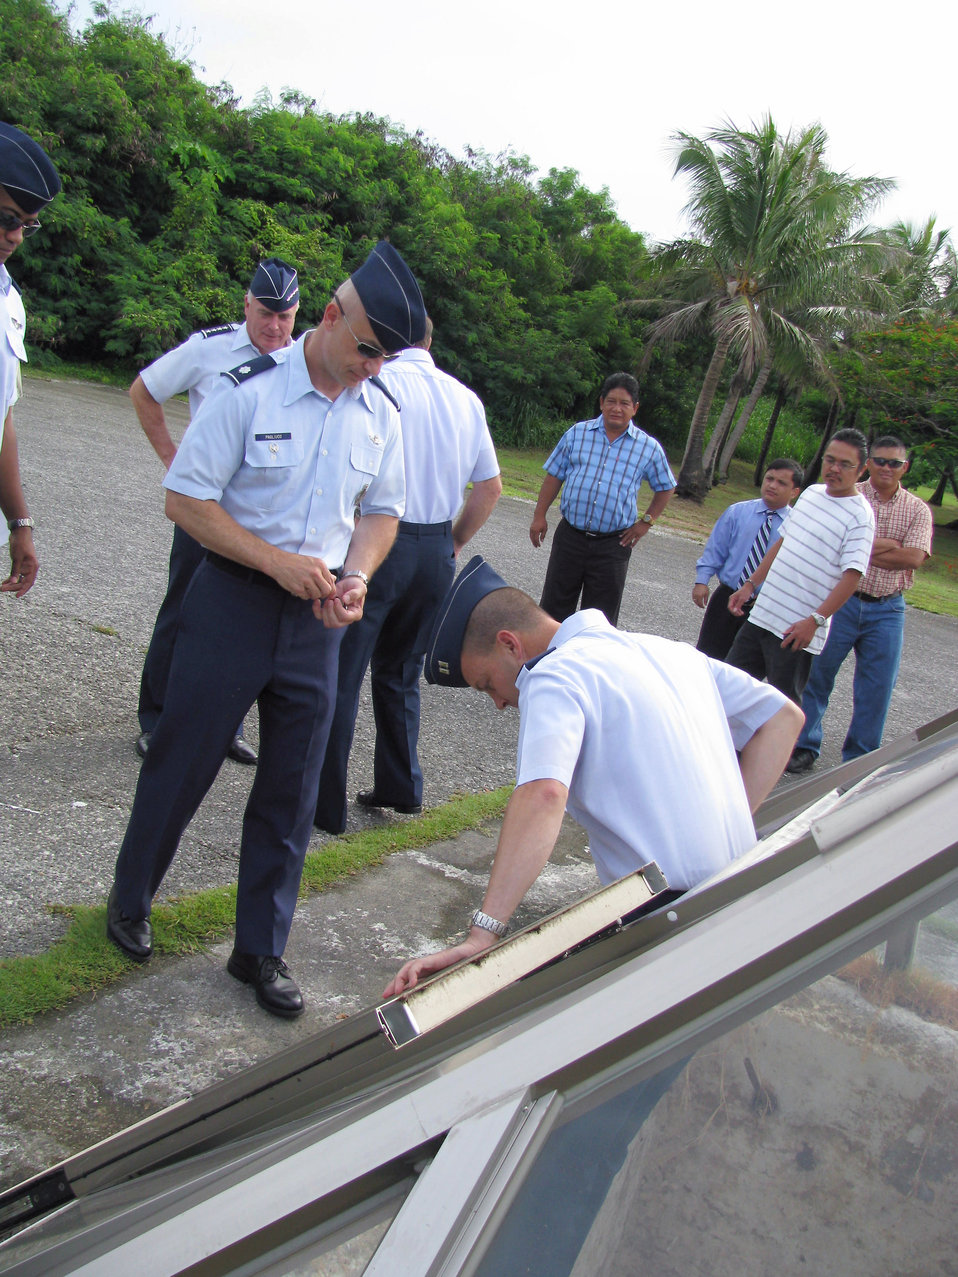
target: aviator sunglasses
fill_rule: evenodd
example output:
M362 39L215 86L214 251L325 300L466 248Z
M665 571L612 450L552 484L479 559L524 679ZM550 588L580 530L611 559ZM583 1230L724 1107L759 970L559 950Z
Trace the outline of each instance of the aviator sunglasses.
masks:
M356 344L358 352L362 358L390 362L398 358L398 353L388 354L379 348L367 342L359 340L352 329L345 311L338 297L334 293L333 298L343 318L349 332Z
M0 229L7 233L14 232L18 229L22 230L23 237L28 238L40 229L40 222L36 220L25 222L12 213L6 210L0 210Z

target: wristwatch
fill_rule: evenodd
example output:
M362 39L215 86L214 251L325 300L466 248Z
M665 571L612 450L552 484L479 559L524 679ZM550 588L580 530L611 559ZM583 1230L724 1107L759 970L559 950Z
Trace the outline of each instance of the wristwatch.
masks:
M357 569L343 570L340 579L345 579L351 577L359 578L368 588L369 579L367 575L364 571Z
M826 625L827 618L823 615L814 611L811 615L816 624L817 629Z
M646 512L641 516L639 521L649 526L654 526L654 519Z
M499 937L504 936L508 929L508 925L488 915L477 909L473 914L471 918L472 925L479 928L487 931Z
M33 529L35 526L34 520L29 517L24 518L17 518L9 520L7 524L9 532L12 532L18 529L23 528Z

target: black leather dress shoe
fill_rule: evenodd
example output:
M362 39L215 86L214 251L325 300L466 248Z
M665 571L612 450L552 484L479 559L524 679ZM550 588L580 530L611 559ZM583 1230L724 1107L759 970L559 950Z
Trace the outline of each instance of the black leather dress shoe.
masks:
M357 794L356 800L359 805L366 808L390 808L400 814L411 815L421 814L422 810L422 804L405 804L386 801L379 798L374 791L362 791Z
M806 748L795 748L785 768L785 772L789 774L802 774L812 769L816 763L818 756Z
M253 985L258 1004L269 1012L278 1016L291 1019L300 1016L304 1009L304 999L298 986L290 975L287 965L280 957L247 954L234 949L227 963L227 971L238 980Z
M133 960L139 962L145 962L152 956L152 927L148 918L133 919L121 911L115 899L115 888L113 888L108 899L106 932L109 939Z
M135 749L138 755L142 758L146 757L149 747L152 732L144 731L137 738L135 745Z
M233 739L228 750L228 757L234 761L246 765L257 764L257 754L244 737L237 735Z

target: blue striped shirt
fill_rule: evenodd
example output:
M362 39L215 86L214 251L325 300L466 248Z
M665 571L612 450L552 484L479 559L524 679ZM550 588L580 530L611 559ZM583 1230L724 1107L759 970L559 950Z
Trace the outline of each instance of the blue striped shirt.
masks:
M545 471L563 482L560 510L567 522L581 531L608 533L623 530L636 522L638 490L645 479L654 491L670 491L677 484L660 443L632 424L614 443L609 443L601 414L597 419L577 423L565 432L544 465Z

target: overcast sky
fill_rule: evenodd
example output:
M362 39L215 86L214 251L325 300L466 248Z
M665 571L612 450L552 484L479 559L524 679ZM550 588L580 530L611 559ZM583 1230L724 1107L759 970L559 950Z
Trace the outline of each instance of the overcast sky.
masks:
M333 114L372 111L461 155L463 147L527 155L543 175L550 167L575 168L590 189L608 188L620 217L655 240L666 240L685 233L683 183L673 178L670 137L679 130L700 136L728 119L741 128L770 112L781 133L819 121L830 135L829 162L836 169L897 179L899 190L880 207L873 220L922 222L934 212L940 228L958 228L958 177L952 143L956 107L951 63L958 23L955 0L929 0L916 9L852 5L846 0L806 0L798 7L746 0L649 5L602 0L567 7L541 0L489 0L472 6L417 0L402 5L375 0L286 0L276 4L239 0L120 0L116 7L155 15L152 27L211 84L227 79L248 106L259 89L296 88ZM92 10L90 0L80 0L73 11L80 25Z

